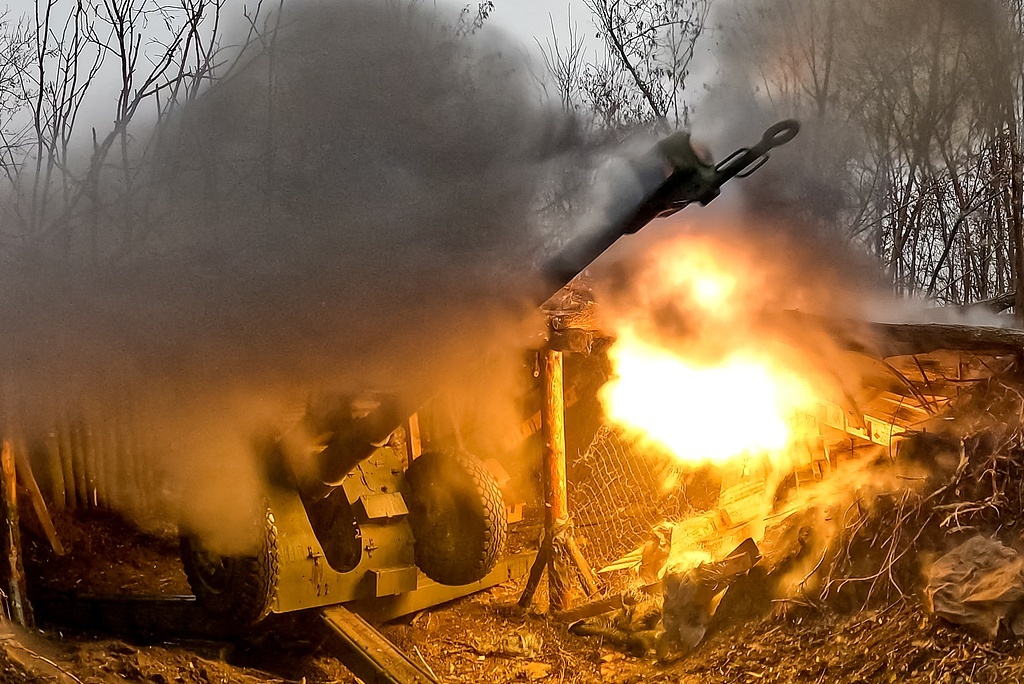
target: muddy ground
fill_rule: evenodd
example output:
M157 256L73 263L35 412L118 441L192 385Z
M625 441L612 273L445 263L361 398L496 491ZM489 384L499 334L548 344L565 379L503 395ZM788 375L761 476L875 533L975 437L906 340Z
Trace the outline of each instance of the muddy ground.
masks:
M596 638L571 635L564 623L545 616L543 589L532 610L522 611L515 604L522 586L510 583L382 627L384 633L414 659L424 663L443 682L869 682L1024 682L1024 646L1010 641L986 642L925 616L914 598L888 609L842 616L807 610L776 610L776 614L717 627L697 652L669 664L629 654ZM145 636L107 625L101 628L62 625L62 610L52 602L39 617L44 631L18 631L9 625L0 638L0 682L151 682L155 684L254 684L258 682L356 682L315 616L301 615L274 620L246 640L235 642ZM44 541L30 536L26 541L26 565L30 595L42 598L67 591L96 594L170 595L188 592L173 540L142 533L110 514L93 513L77 518L58 516L58 531L70 552L65 558L55 558Z

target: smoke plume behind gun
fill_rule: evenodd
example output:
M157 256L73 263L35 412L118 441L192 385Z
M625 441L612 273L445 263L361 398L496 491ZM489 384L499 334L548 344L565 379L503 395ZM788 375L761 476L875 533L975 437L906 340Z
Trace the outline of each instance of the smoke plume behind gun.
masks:
M531 226L537 188L553 155L564 149L573 128L561 114L542 109L522 82L524 70L497 36L488 35L490 48L454 35L434 12L367 2L307 2L286 7L272 47L249 57L241 68L157 131L134 194L114 207L92 206L89 215L61 226L58 238L30 236L30 250L9 256L0 293L0 369L8 424L41 435L69 416L102 423L115 413L132 426L131 444L146 444L147 466L162 474L160 489L145 493L155 513L204 534L225 552L240 542L227 534L260 496L251 457L253 436L290 418L312 392L370 388L418 394L457 382L470 357L489 356L493 387L508 388L503 358L515 358L528 309L519 299L537 241Z

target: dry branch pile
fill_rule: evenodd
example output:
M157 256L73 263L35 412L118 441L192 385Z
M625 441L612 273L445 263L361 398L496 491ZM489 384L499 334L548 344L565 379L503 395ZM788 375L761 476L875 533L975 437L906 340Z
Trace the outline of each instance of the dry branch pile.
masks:
M1024 518L1024 382L1015 359L1007 362L1004 357L998 365L985 365L990 375L967 380L945 379L950 402L918 432L906 435L894 459L917 469L903 487L855 500L843 510L831 512L835 533L821 551L817 561L801 581L793 602L848 610L884 606L907 601L921 592L923 572L937 557L976 534L997 538L1010 547L1024 548L1019 529ZM918 389L928 393L936 391L926 376Z

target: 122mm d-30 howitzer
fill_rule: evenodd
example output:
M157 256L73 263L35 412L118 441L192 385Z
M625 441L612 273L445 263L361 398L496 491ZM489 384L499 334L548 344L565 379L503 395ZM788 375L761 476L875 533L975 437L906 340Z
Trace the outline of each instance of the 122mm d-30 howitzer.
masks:
M197 602L214 621L237 630L253 624L267 615L349 602L387 606L381 615L397 616L464 595L508 579L526 568L495 568L507 534L506 509L495 477L473 456L444 444L420 444L412 408L387 397L357 400L337 398L311 403L302 419L268 448L268 489L258 551L249 557L224 557L205 550L197 539L182 539L182 560ZM710 203L730 178L747 176L767 161L770 150L791 140L799 130L798 122L786 119L770 127L755 146L738 150L716 166L696 152L687 133L673 134L630 163L639 188L631 205L612 207L606 223L579 235L540 268L547 288L538 305L566 285L623 235L635 233L654 219L674 213L693 202Z

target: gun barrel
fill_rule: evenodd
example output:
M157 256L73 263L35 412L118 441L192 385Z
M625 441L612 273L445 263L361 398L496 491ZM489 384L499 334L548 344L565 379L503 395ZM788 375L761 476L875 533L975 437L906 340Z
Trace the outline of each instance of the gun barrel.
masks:
M541 267L546 287L542 302L567 284L614 244L621 236L637 232L656 218L669 215L695 201L705 205L718 196L721 186L734 177L746 177L767 161L769 151L792 140L799 131L799 122L790 119L776 123L765 131L760 141L752 147L739 149L716 166L706 163L694 149L687 133L676 133L661 141L644 155L632 161L631 166L643 198L625 207L611 206L602 225L580 233Z
M776 123L765 131L760 141L754 146L750 148L741 148L728 157L716 167L716 174L715 181L718 187L735 177L745 177L755 171L767 161L770 150L791 141L799 131L800 125L798 121L791 119L787 119Z

